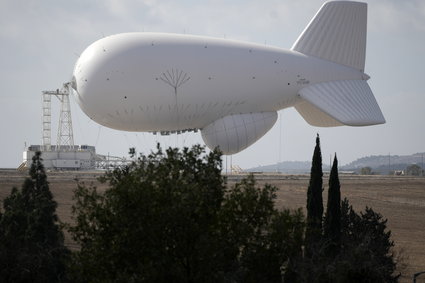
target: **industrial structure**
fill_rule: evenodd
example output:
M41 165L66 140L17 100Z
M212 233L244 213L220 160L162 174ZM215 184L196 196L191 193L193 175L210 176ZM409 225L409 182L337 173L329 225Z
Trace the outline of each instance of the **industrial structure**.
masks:
M130 162L125 158L110 156L100 155L96 153L95 146L85 145L75 145L74 142L72 120L69 96L72 90L69 82L63 84L63 87L54 91L42 91L42 145L30 145L23 153L23 162L18 168L20 171L30 167L32 158L38 150L42 153L43 163L46 169L55 170L82 170L107 169L126 164ZM60 104L59 121L57 134L56 145L52 145L51 141L52 97L54 96L59 100Z

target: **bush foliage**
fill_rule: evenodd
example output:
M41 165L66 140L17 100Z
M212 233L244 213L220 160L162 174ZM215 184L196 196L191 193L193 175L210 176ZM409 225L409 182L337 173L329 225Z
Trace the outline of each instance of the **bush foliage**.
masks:
M130 166L107 173L101 181L109 183L110 187L105 193L99 193L95 187L79 186L76 192L76 203L74 209L76 224L71 229L74 238L81 246L81 250L74 255L73 266L75 280L94 282L241 282L281 282L281 266L301 252L304 222L301 211L277 211L274 203L276 187L268 186L258 188L252 176L228 189L221 173L221 155L217 150L206 155L203 147L195 146L181 151L169 148L164 152L159 146L157 151L147 156L142 156Z

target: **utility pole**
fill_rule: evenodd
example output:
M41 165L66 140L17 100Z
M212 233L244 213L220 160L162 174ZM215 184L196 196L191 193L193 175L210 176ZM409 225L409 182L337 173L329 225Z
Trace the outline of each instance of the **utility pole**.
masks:
M282 153L282 110L279 114L279 159L277 163L277 173L280 173L280 164L282 161L281 157Z

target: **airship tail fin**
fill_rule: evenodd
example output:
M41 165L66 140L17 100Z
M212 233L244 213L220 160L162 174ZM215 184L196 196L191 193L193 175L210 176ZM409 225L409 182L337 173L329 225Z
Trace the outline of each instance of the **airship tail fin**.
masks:
M297 110L307 122L315 126L327 127L344 125L355 126L365 126L385 123L385 119L369 86L365 80L347 80L345 81L334 81L315 84L304 88L299 91L299 94L304 101L295 106Z
M303 100L303 101L296 105L295 108L304 119L306 122L313 126L320 127L332 127L341 126L345 124L343 124L332 117L318 108L314 105L310 103L306 100Z
M365 64L366 33L367 21L367 3L343 1L326 2L308 25L294 44L291 49L298 52L355 68L363 72Z

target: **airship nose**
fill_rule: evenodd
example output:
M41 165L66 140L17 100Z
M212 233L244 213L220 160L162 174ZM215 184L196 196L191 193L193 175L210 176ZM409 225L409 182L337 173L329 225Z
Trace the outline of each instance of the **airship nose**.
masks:
M71 88L75 91L77 91L77 82L75 76L73 76L71 80Z
M78 90L77 80L75 76L73 76L70 83L70 86L73 91L72 91L74 95L74 98L78 101L76 102L80 103L80 94Z
M74 98L78 104L79 104L81 108L84 108L84 105L82 103L82 99L80 91L82 91L78 89L77 77L76 79L75 75L71 78L70 86L72 90L71 94L72 93L74 97Z

